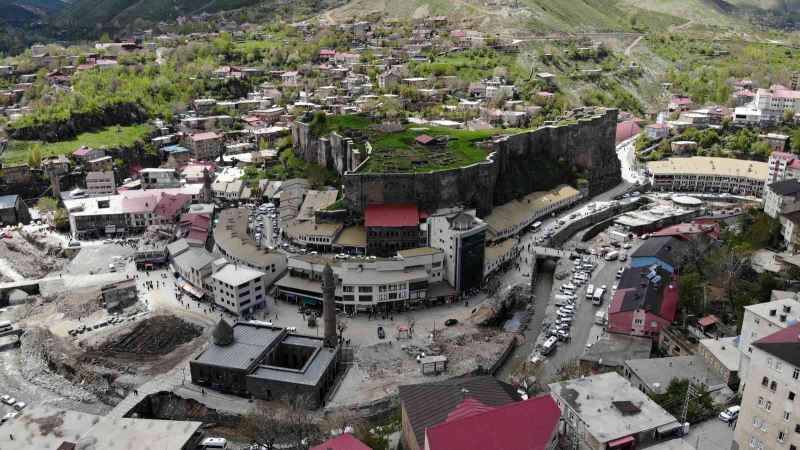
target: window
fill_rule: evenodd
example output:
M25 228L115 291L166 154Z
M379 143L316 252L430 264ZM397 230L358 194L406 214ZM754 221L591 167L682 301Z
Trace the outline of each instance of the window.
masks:
M371 293L372 291L372 286L359 286L359 292L362 293Z
M354 292L354 286L348 285L349 286L342 286L343 292Z
M780 361L776 361L774 368L777 372L781 372L782 370L782 364Z
M766 362L767 367L772 368L773 368L774 364L774 360L773 362L772 358L768 358Z
M777 387L777 383L774 381L773 380L770 384L770 390L774 392L776 391Z
M762 397L758 397L757 404L759 407L763 408L764 406L764 398Z
M769 384L769 380L766 376L762 378L762 382L761 383L763 387L767 387Z
M780 442L784 442L785 437L785 433L783 431L779 431L777 438L778 441Z
M639 325L641 325L643 323L643 319L639 318L635 318L637 319L634 319L634 324Z
M800 434L800 424L796 424L795 427L795 433Z
M382 285L380 286L379 287L379 292L386 292L387 288L387 286L386 285Z
M765 409L768 411L771 411L772 406L772 402L768 400L769 401L766 401Z
M790 391L788 395L788 399L790 400L794 400L795 397L795 393Z
M798 380L800 377L800 369L794 367L792 377L794 380Z
M784 411L783 416L783 420L787 422L789 421L791 413L791 411Z

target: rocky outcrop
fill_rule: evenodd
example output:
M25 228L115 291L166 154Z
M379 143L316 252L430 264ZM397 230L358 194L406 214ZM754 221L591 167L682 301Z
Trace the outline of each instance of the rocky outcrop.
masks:
M126 102L105 104L92 111L71 113L68 118L22 126L11 126L8 130L9 135L15 140L36 140L50 142L72 139L82 132L95 130L106 126L117 125L131 125L146 122L148 115L139 105Z
M595 116L577 119L577 123L547 126L534 130L504 137L493 142L491 152L485 161L470 166L425 173L363 173L353 169L357 166L353 141L332 132L329 138L315 138L310 125L297 122L293 128L295 152L306 161L312 161L342 174L347 211L353 216L360 217L364 205L382 203L413 203L428 211L456 205L477 209L479 215L489 214L493 206L505 203L534 191L548 190L561 183L575 184L577 177L588 180L589 195L595 195L621 183L621 170L615 147L615 135L617 110L610 109Z

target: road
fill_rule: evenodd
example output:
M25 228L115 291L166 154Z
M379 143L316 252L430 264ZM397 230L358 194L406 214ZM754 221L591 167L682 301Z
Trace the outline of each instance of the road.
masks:
M626 56L630 55L630 54L632 50L644 37L645 36L640 36L624 49L624 53Z
M711 419L691 425L689 432L682 438L685 442L698 450L730 450L733 439L734 429L727 426L727 424L716 418Z

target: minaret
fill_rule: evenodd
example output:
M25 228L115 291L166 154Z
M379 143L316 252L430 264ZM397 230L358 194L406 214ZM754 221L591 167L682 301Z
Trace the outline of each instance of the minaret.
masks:
M335 284L332 270L329 264L326 264L322 274L323 310L324 338L324 346L330 348L335 348L337 344L336 315L335 310Z
M51 169L47 171L51 182L52 196L56 201L60 201L60 188L59 179L54 170Z

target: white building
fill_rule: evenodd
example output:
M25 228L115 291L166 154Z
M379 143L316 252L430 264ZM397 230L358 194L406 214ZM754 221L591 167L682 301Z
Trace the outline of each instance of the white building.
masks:
M208 282L215 304L237 315L245 316L250 314L254 311L266 308L267 288L266 273L243 265L228 263L223 257L212 263L212 272Z
M800 323L796 323L781 330L776 330L752 343L749 347L750 370L742 396L741 408L735 429L732 449L783 450L796 450L800 444L800 401L797 397L800 392Z
M789 109L796 113L800 111L800 91L791 90L781 86L773 86L768 89L758 89L754 101L755 105L761 112L765 119L771 122L776 122L781 119L784 110Z
M113 195L116 194L116 188L114 172L112 171L98 171L96 172L88 172L86 176L86 191L88 196L92 197Z
M791 292L773 291L773 297L778 299L765 303L745 306L743 321L738 343L738 347L741 354L738 375L741 381L739 392L743 391L748 379L748 371L751 366L752 343L761 338L783 329L800 319L800 304Z
M686 158L670 158L666 160L648 162L647 167L652 174L654 189L664 191L715 192L742 195L750 195L759 197L763 194L764 182L768 174L767 163L762 162L716 157L690 157Z
M800 179L792 178L767 185L764 192L764 212L771 217L776 218L781 215L800 210Z
M179 173L176 169L162 168L147 168L140 171L139 174L141 181L141 185L142 189L158 189L177 188L181 187L181 178Z
M485 236L488 229L487 225L475 216L475 210L471 211L445 214L438 215L434 214L427 219L428 241L429 246L440 249L444 252L445 268L445 280L459 292L480 284L483 279Z
M768 161L768 171L766 185L776 182L785 180L791 178L798 178L800 175L800 162L795 154L779 151L773 151L770 155Z

